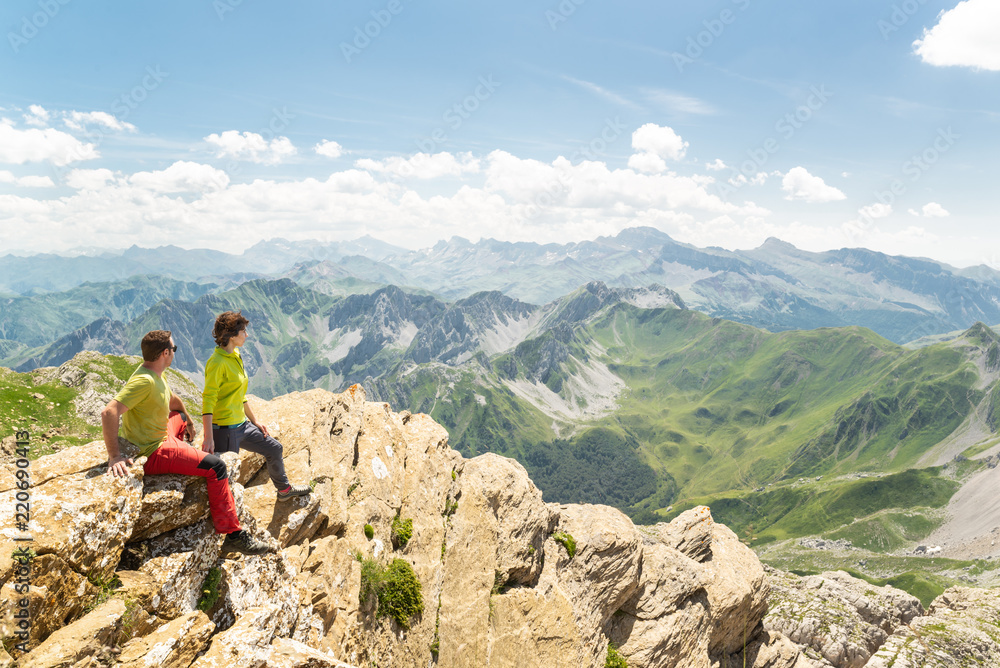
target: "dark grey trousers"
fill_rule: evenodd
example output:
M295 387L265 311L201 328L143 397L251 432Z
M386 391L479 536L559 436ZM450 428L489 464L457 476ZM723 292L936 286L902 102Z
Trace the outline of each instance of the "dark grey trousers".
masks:
M230 452L239 452L241 448L264 456L266 461L269 476L276 489L281 490L287 488L290 484L286 474L283 459L283 445L272 437L264 435L262 431L247 420L240 425L227 428L223 428L213 425L213 437L215 444L215 453Z

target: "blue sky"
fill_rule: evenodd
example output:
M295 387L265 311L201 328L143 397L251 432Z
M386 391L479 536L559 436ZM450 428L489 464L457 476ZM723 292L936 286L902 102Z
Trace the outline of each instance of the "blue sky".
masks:
M0 222L4 251L32 252L172 244L238 251L268 237L350 239L366 234L414 249L453 235L547 242L591 238L636 225L651 225L686 243L750 249L772 235L811 250L856 246L1000 269L994 181L1000 137L1000 4L995 0L813 3L749 0L690 3L576 1L482 3L409 0L273 3L256 0L180 0L169 3L117 3L74 0L7 0L0 13Z

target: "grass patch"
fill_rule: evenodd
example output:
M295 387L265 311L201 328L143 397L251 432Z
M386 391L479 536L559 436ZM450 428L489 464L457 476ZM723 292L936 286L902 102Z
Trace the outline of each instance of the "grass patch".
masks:
M552 537L557 542L561 544L566 550L571 560L575 556L577 549L577 545L575 540L568 532L556 532Z
M401 549L405 547L412 538L413 534L413 522L411 518L403 519L397 516L393 521L391 527L391 539L394 545Z
M885 580L884 584L906 591L920 600L925 609L929 607L930 603L947 588L934 578L924 573L916 572L908 572Z
M387 567L373 559L365 558L357 551L354 556L361 564L361 582L360 601L363 605L374 597L377 601L376 613L378 617L392 617L402 628L409 628L409 619L423 612L422 588L410 564L402 559L393 559Z
M214 607L220 595L219 586L221 582L222 574L222 570L217 567L213 567L208 573L202 586L202 592L196 609L207 612Z
M613 643L609 643L608 645L604 668L628 668L627 659L619 653L617 648Z
M884 512L854 522L825 536L829 538L850 540L854 546L877 552L886 552L899 549L923 539L941 524L942 519L929 517L919 513L919 509L914 509L914 512ZM925 509L931 514L933 509Z
M104 576L95 572L88 575L88 581L98 589L97 596L84 607L84 612L88 613L97 608L109 600L114 597L116 588L117 589L123 585L117 575Z

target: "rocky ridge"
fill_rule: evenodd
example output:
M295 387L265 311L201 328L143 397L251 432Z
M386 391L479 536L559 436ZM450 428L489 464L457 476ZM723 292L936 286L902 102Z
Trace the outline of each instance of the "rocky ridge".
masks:
M263 537L266 529L276 553L224 560L210 521L204 482L180 476L144 476L138 462L125 479L108 477L102 441L40 458L31 464L31 589L26 595L15 588L26 568L15 558L17 481L13 475L0 478L0 630L22 666L374 666L604 666L611 642L632 667L785 668L925 665L912 640L955 627L964 630L928 645L935 656L1000 657L988 625L996 623L1000 601L983 590L950 590L937 600L926 618L915 599L890 588L875 588L839 572L806 578L766 571L752 551L700 506L669 522L639 529L617 510L604 506L547 504L519 463L490 453L468 460L449 447L447 432L424 414L394 413L386 403L370 402L356 385L340 395L318 390L253 403L254 412L283 441L290 478L314 483L312 496L277 505L260 456L225 454L242 524ZM364 595L370 565L404 562L419 583L422 611L396 619L381 615L375 598ZM12 640L21 599L25 597L32 627L26 653L15 651ZM410 521L413 533L404 539L398 527ZM9 654L0 653L0 666L13 665ZM890 663L905 654L912 663Z
M262 556L220 560L221 539L212 532L203 482L179 476L144 476L138 462L125 479L108 477L101 440L32 462L31 587L27 600L32 633L20 666L162 665L171 666L426 666L603 666L611 640L633 666L721 666L750 645L758 648L754 666L807 666L800 652L779 633L763 630L768 588L760 561L725 527L713 522L707 508L694 509L672 522L640 531L620 511L604 506L546 504L520 464L489 453L468 461L448 447L446 431L423 414L395 413L385 404L368 401L358 385L339 395L317 390L254 403L254 411L283 440L290 477L315 483L312 496L278 505L259 456L225 454L242 524L262 536L266 528L278 552ZM405 560L421 585L423 609L403 624L377 613L375 601L361 598L363 560L388 561ZM13 638L17 600L15 548L15 479L0 481L0 575L4 637ZM412 520L412 538L400 542L393 527L395 519ZM218 568L218 585L205 582L211 569Z

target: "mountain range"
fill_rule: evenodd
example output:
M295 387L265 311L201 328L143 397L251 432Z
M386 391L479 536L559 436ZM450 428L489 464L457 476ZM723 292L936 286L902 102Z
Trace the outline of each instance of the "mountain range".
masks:
M191 267L211 256L216 273L193 280L137 275L106 283L83 282L62 291L45 291L41 284L2 300L0 365L21 371L60 365L85 349L115 355L135 354L144 331L169 328L179 346L174 367L198 381L214 345L209 334L217 313L240 309L251 321L249 341L242 350L254 394L267 398L316 386L336 391L361 382L371 397L403 409L428 413L448 428L455 446L467 456L490 451L516 457L552 500L609 503L649 522L692 499L711 500L804 476L842 476L861 472L894 473L943 464L958 456L987 456L1000 447L1000 338L986 323L1000 322L1000 282L990 269L958 270L927 260L891 257L858 248L814 255L773 240L750 252L687 247L652 229L633 229L611 238L561 246L452 240L422 252L404 252L365 238L339 248L317 245L306 262L302 243L259 244L241 257L173 249L125 252L150 267ZM283 272L280 278L218 272L225 267ZM653 282L641 288L632 284L655 275L674 288ZM595 280L573 284L594 274L614 277L613 284ZM898 345L923 332L921 346ZM47 263L95 259L45 257ZM361 249L377 257L336 254ZM533 301L565 289L565 293L540 304Z
M339 297L283 280L249 280L232 289L192 300L163 299L128 322L103 317L45 346L23 349L5 364L21 370L58 365L84 348L112 354L135 353L142 332L159 328L171 330L179 347L174 366L197 380L214 345L208 334L216 313L238 307L251 321L249 340L243 350L253 393L266 397L316 387L338 390L361 382L373 399L432 416L448 428L456 448L469 455L492 451L520 459L546 494L561 500L609 503L648 519L682 499L756 488L798 476L839 475L862 471L893 472L945 463L957 455L989 454L1000 442L1000 335L980 323L950 341L908 350L860 326L772 332L696 312L675 292L661 286L622 288L593 282L541 307L497 292L481 292L451 303L391 286Z
M475 243L456 237L419 251L408 251L366 236L350 242L285 241L280 239L259 243L239 255L203 250L185 250L172 246L72 257L45 255L0 258L0 293L6 293L0 319L4 340L0 353L15 347L9 340L36 347L46 335L49 342L101 317L123 319L112 308L95 305L66 318L62 328L38 334L17 331L14 322L24 320L22 298L63 292L67 301L77 301L71 290L89 283L89 292L120 291L136 277L158 275L217 294L253 278L288 278L299 285L334 296L373 291L389 284L450 302L484 291L498 291L509 297L537 305L548 304L592 281L600 281L611 287L641 287L656 283L676 292L691 309L771 331L862 325L897 343L965 329L977 321L1000 324L1000 273L987 266L959 269L928 259L893 256L859 248L810 253L773 238L748 252L698 247L679 242L652 228L630 228L613 237L563 244L512 243L485 239ZM161 298L192 299L192 294L163 294ZM155 295L135 301L148 309Z

